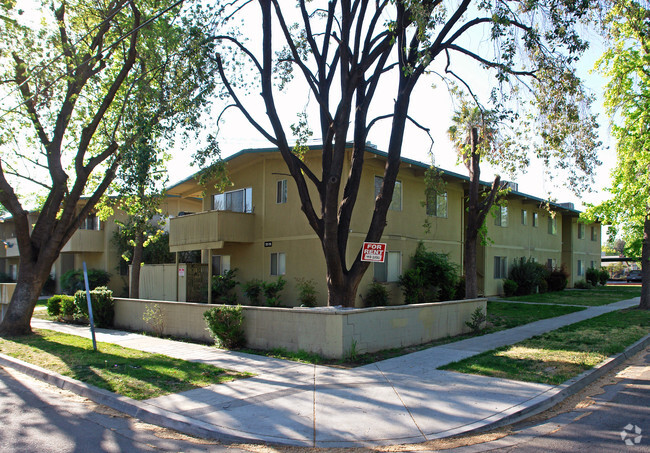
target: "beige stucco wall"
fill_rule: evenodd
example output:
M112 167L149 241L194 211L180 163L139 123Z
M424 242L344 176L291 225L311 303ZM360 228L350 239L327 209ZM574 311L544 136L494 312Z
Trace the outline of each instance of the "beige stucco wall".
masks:
M487 303L485 299L470 300L390 307L380 307L351 310L340 310L329 308L310 309L300 308L288 309L244 306L244 325L248 347L266 350L281 347L295 352L302 350L333 358L341 358L353 350L359 353L373 352L385 349L425 343L436 339L468 332L465 322L470 320L473 312L479 307L485 313ZM133 330L154 330L142 319L147 307L156 304L162 309L165 328L165 334L205 341L211 341L202 314L212 306L204 304L151 301L117 298L115 302L115 327Z
M0 323L3 319L14 292L16 285L15 283L0 283Z

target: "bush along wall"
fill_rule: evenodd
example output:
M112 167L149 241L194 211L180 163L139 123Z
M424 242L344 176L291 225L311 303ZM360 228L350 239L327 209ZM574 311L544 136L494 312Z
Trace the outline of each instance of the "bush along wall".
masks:
M98 287L91 291L90 294L94 322L97 327L104 328L112 327L114 318L114 303L112 291L105 287ZM85 291L76 291L74 298L76 309L76 313L79 318L88 318L89 314Z

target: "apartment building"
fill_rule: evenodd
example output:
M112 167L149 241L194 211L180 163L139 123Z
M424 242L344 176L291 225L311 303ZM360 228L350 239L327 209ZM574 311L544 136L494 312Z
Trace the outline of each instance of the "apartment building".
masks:
M242 282L256 279L271 281L282 275L288 282L282 298L287 305L297 300L296 278L311 279L316 285L320 304L326 304L325 265L321 244L301 211L297 189L279 152L274 148L244 150L225 159L232 186L222 193L210 186L202 187L193 176L168 188L168 194L182 199L203 197L201 211L170 219L170 251L175 252L201 250L203 263L207 264L212 276L237 267L237 279ZM514 188L507 197L507 205L487 220L489 242L478 249L479 292L488 296L502 293L502 282L514 260L524 257L555 267L563 265L571 275L570 283L583 278L586 267L600 267L600 224L585 225L578 222L579 213L572 206L551 203L519 192ZM360 284L359 293L363 295L373 280L385 283L390 291L392 303L400 303L402 298L397 282L402 272L408 268L418 242L422 241L428 249L446 254L462 271L465 216L465 194L468 184L468 177L449 171L441 171L445 190L437 194L435 203L425 204L424 177L428 164L403 158L382 239L387 245L386 262L372 264ZM351 263L362 246L374 206L374 201L384 172L386 154L368 145L358 198L351 225L347 261ZM320 166L320 149L313 146L305 156L307 165L314 169ZM348 174L350 158L349 154L343 174ZM319 200L314 190L311 199Z

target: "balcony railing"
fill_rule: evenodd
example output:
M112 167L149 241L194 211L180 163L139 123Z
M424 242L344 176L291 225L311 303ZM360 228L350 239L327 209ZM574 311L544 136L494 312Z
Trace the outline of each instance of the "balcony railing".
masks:
M73 235L63 248L61 252L66 253L100 252L105 252L105 230L94 230L78 229Z
M170 229L169 243L171 252L222 248L225 242L236 242L245 243L254 241L254 214L226 211L208 211L199 213L177 217L170 220Z

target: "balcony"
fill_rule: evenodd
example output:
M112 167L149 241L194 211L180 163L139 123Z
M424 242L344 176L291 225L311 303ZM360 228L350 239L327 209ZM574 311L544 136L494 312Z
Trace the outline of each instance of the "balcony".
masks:
M94 230L78 229L66 244L61 251L63 253L73 253L96 252L105 252L105 232L102 230Z
M249 243L254 241L254 214L228 211L208 211L199 213L172 218L169 225L170 234L169 239L170 251L175 252L208 249L218 249L223 247L225 242Z

